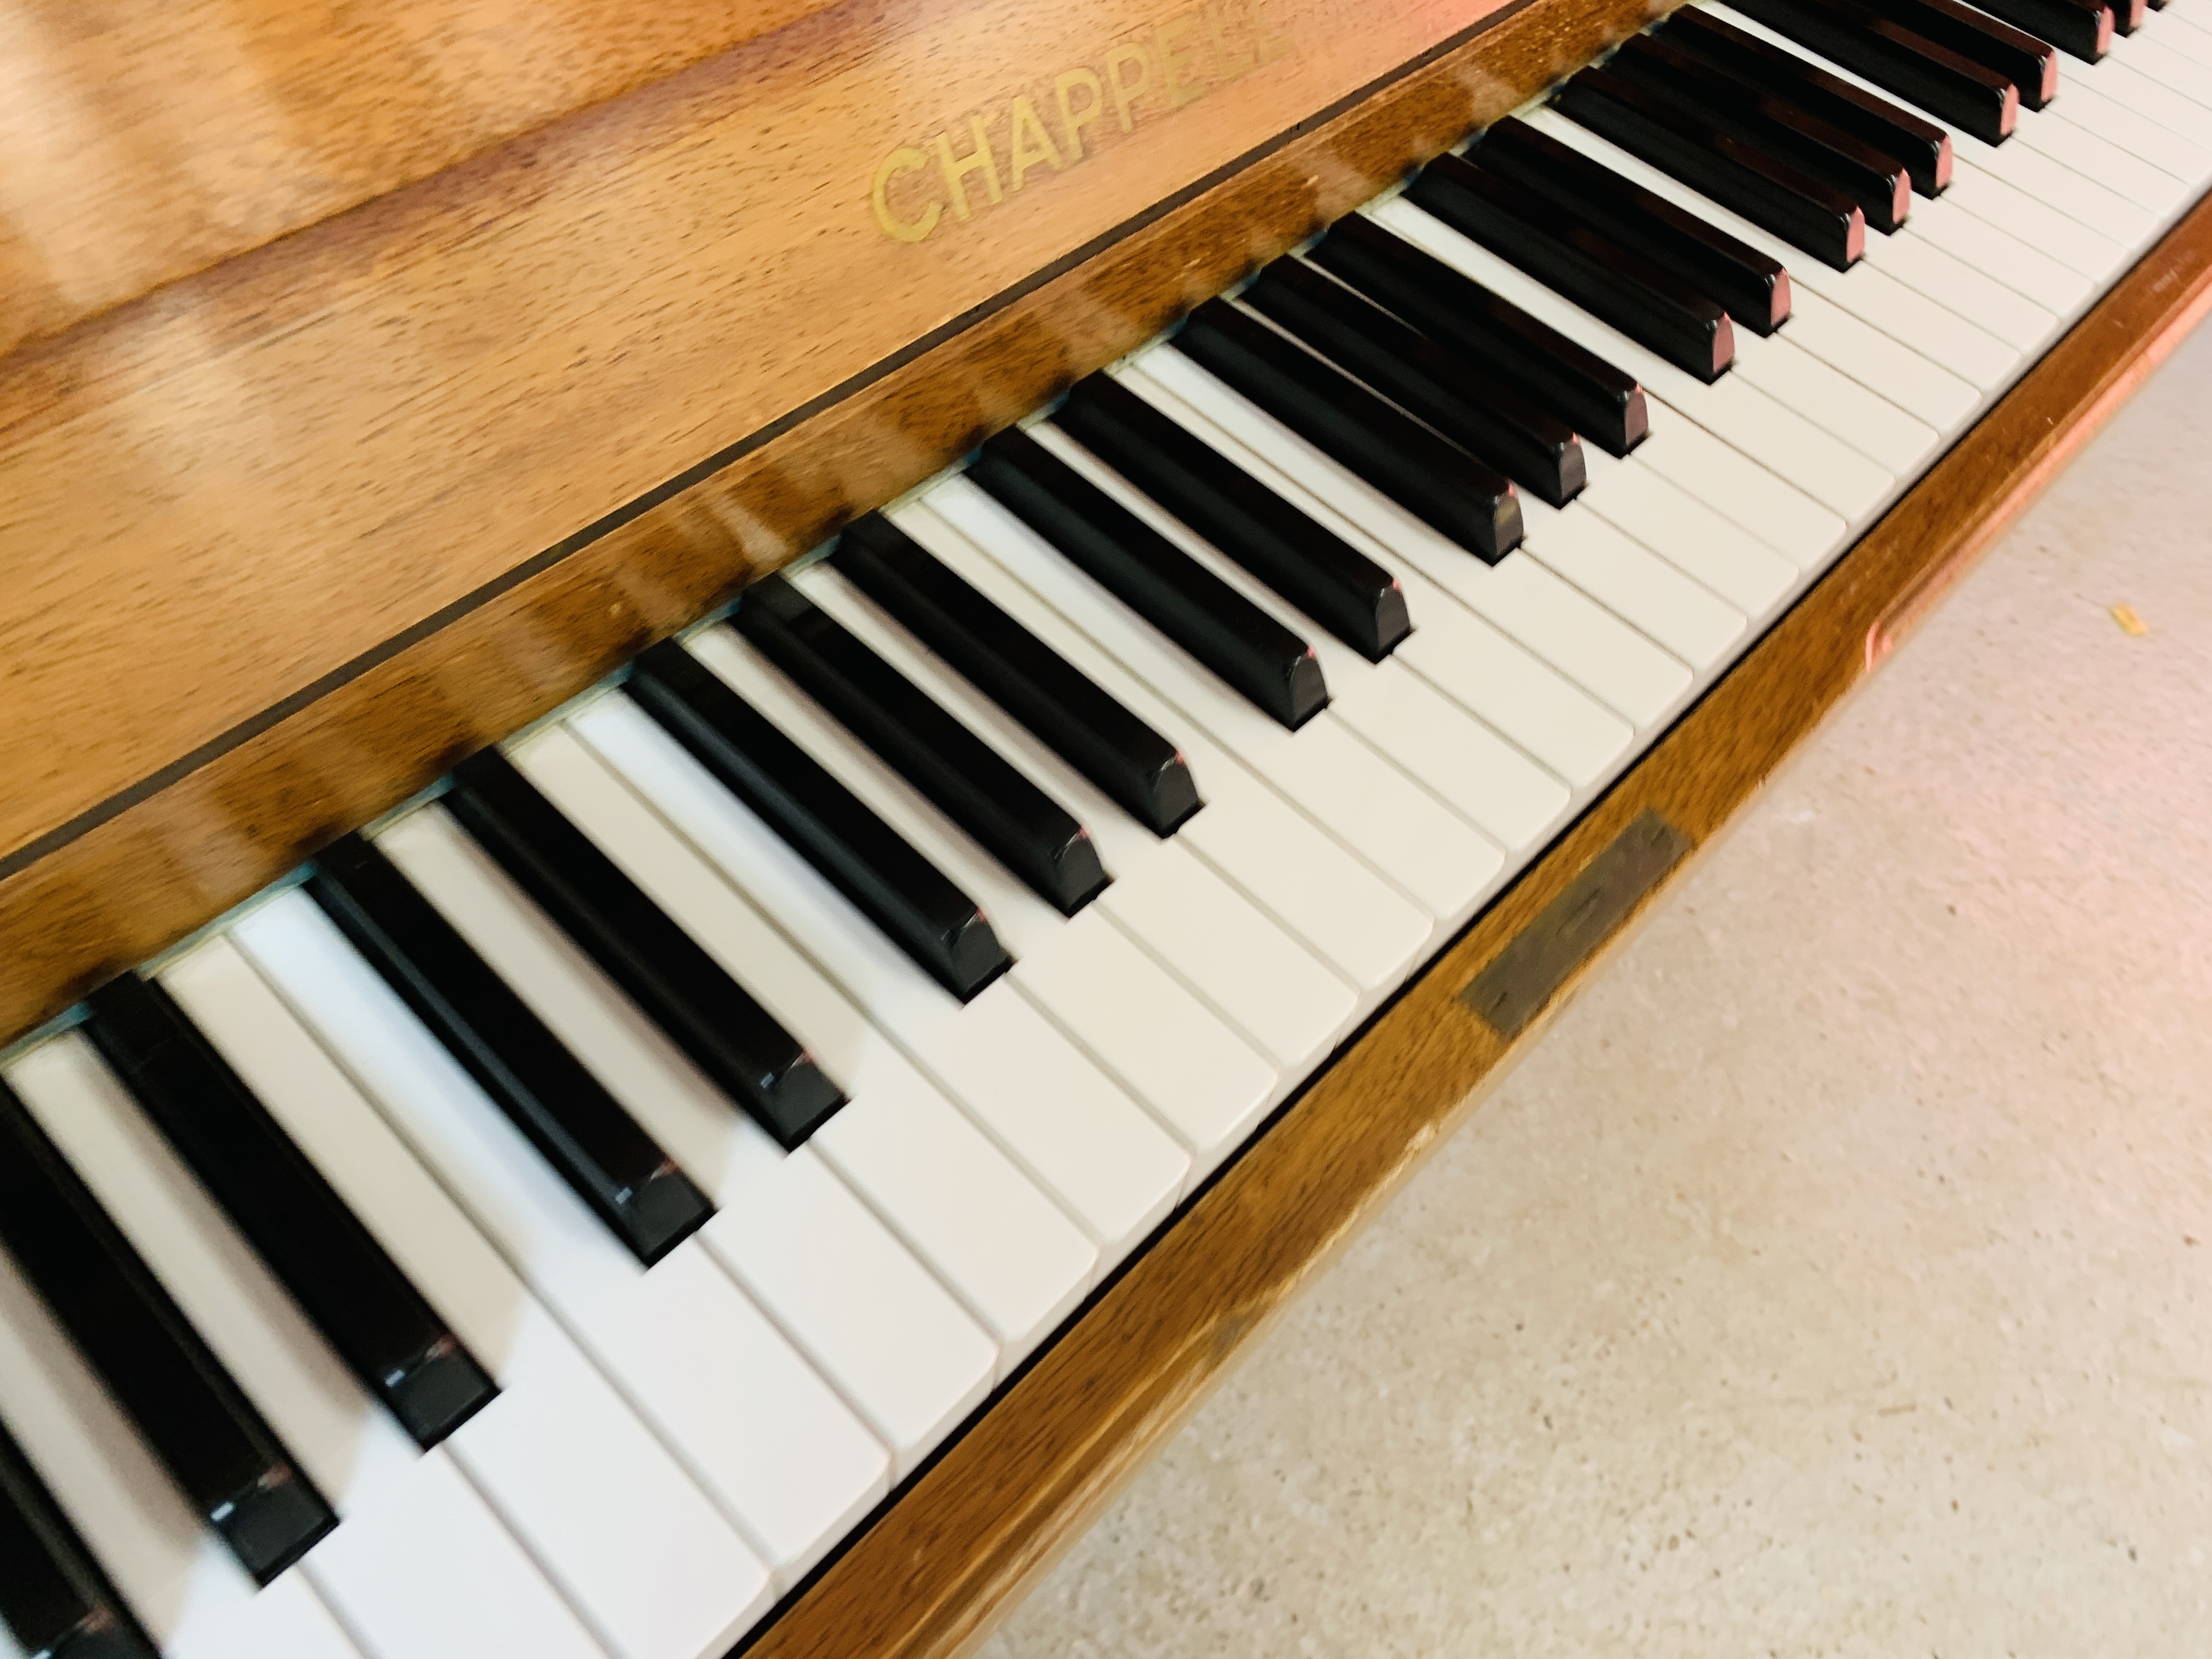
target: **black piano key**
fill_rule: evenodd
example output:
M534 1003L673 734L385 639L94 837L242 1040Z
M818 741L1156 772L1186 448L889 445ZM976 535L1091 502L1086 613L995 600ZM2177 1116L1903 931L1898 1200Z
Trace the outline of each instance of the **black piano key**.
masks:
M2019 90L2009 79L1904 27L1857 0L1734 0L1747 15L1988 143L2000 143L2014 131L2021 102Z
M159 1659L155 1645L12 1436L0 1425L0 1623L26 1659Z
M2114 32L2121 36L2131 35L2141 27L2146 18L2148 7L2146 0L2113 0L2110 9L2113 14Z
M1725 131L1840 190L1858 203L1869 228L1890 234L1904 222L1910 210L1911 179L1905 163L1748 82L1656 36L1640 36L1626 43L1608 65L1613 73L1673 100Z
M1648 412L1642 389L1635 379L1363 215L1351 214L1337 222L1308 253L1307 258L1419 331L1465 355L1497 376L1506 380L1609 453L1624 456L1648 434Z
M1583 488L1587 474L1581 446L1571 428L1489 369L1409 326L1361 295L1298 258L1286 258L1272 262L1240 296L1242 301L1551 505L1563 506Z
M1772 334L1789 317L1793 293L1784 265L1595 160L1516 119L1507 118L1485 131L1474 154L1491 170L1549 194L1615 240L1667 270L1727 311L1733 322L1764 337Z
M1447 442L1291 340L1218 299L1198 307L1175 340L1176 346L1234 389L1449 538L1492 562L1513 550L1522 537L1522 519L1510 482L1496 471Z
M127 973L101 987L88 1000L87 1035L155 1124L363 1385L426 1450L439 1443L495 1397L496 1386L444 1322L160 984Z
M713 1207L686 1176L411 882L367 839L354 833L319 853L306 891L576 1193L645 1266L656 1262L712 1216Z
M1556 94L1557 106L1570 118L1838 270L1848 270L1863 253L1866 221L1858 204L1843 191L1726 131L1676 102L1601 69L1588 69L1573 76Z
M1012 960L977 904L908 842L682 645L671 640L650 648L633 663L628 692L657 722L953 995L969 1000L1012 967Z
M1073 817L899 672L781 576L770 575L744 591L732 625L842 724L1060 913L1072 916L1106 888L1109 879L1090 836Z
M1411 199L1439 219L1484 245L1704 383L1715 381L1734 364L1733 330L1728 313L1698 289L1603 233L1560 202L1478 161L1447 154L1424 168L1407 192Z
M271 1582L337 1524L334 1512L21 1101L0 1083L0 1237L32 1285L190 1503L258 1583Z
M1877 15L2012 82L2023 106L2032 110L2041 110L2058 92L2058 52L2050 43L1959 0L1860 0Z
M857 587L1156 836L1169 836L1203 805L1187 761L1174 745L880 514L869 514L846 529L830 560Z
M1371 661L1381 661L1411 632L1405 597L1395 578L1282 496L1109 375L1097 373L1082 380L1054 417L1058 424L1175 516Z
M1980 9L2084 61L2095 63L2106 55L2118 28L2114 7L2099 0L1976 0Z
M1932 198L1948 185L1954 171L1954 154L1948 134L1942 128L1847 80L1697 8L1686 8L1672 15L1658 31L1664 39L1906 163L1916 191Z
M1320 663L1304 640L1020 431L1010 428L987 442L968 475L1013 514L1250 702L1287 728L1296 729L1326 707L1328 695Z
M495 749L487 749L456 768L445 805L471 836L724 1092L787 1151L800 1146L845 1100L802 1046L696 941Z

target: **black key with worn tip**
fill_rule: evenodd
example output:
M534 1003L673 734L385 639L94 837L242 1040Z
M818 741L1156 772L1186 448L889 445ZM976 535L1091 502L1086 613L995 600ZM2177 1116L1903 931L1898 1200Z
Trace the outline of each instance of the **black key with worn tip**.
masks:
M1711 384L1734 364L1733 330L1728 313L1703 292L1599 230L1569 206L1476 161L1447 154L1425 167L1407 194L1436 217L1486 246L1704 383Z
M0 1082L0 1238L25 1276L186 1498L258 1584L271 1582L338 1524L329 1505L19 1098Z
M2094 64L2105 57L2118 28L2114 7L2099 0L1978 0L1978 9L2081 59Z
M745 589L732 625L872 750L1060 913L1072 916L1104 890L1109 881L1089 833L1072 815L922 690L780 575L770 575Z
M1661 38L1643 35L1628 41L1607 64L1612 72L1674 101L1723 130L1832 185L1858 203L1869 228L1891 234L1904 222L1910 210L1911 180L1905 163Z
M977 904L800 747L678 642L668 640L635 660L626 690L639 704L700 763L952 994L969 1000L1011 968L1012 962Z
M1686 7L1672 15L1657 32L1662 38L1898 159L1907 165L1916 191L1932 198L1948 186L1954 170L1954 150L1946 130L1846 79L1697 8Z
M1146 828L1164 838L1203 805L1187 762L1176 747L879 514L871 514L844 530L830 560L848 580Z
M2015 128L2021 101L2019 90L2008 78L1911 31L1857 0L1733 0L1740 11L1775 31L1990 144L2001 143Z
M652 1266L712 1217L713 1206L623 1107L400 870L366 838L354 833L319 853L306 891L582 1200L645 1266Z
M2022 105L2032 111L2042 109L2058 92L2058 52L2051 44L1960 0L1860 0L1878 15L2014 82Z
M241 1079L158 982L126 973L91 994L85 1032L153 1122L362 1384L425 1449L436 1445L496 1395L496 1385Z
M1677 101L1602 69L1588 69L1573 76L1556 94L1557 107L1570 118L1838 270L1848 270L1863 253L1866 228L1862 208L1847 194L1757 144L1747 142Z
M1361 214L1352 214L1339 221L1305 257L1425 335L1458 351L1510 382L1611 454L1625 455L1648 434L1648 408L1638 380L1497 295Z
M482 751L456 769L445 805L471 836L720 1089L787 1151L800 1146L845 1100L800 1042L495 748Z
M1325 708L1328 696L1320 662L1303 639L1026 434L1011 428L987 442L968 475L1008 510L1259 708L1293 731Z
M1789 316L1793 292L1784 264L1654 192L1638 185L1589 156L1516 119L1507 118L1486 131L1474 153L1486 167L1550 195L1620 243L1667 270L1724 309L1735 323L1762 336L1771 336Z
M1176 347L1254 403L1451 539L1492 562L1519 545L1522 521L1510 482L1486 465L1447 442L1301 346L1219 299L1198 307L1174 340Z
M1258 479L1111 377L1098 372L1084 379L1054 416L1054 422L1193 530L1371 661L1381 661L1411 632L1404 593L1394 576Z
M12 1436L0 1425L0 1626L27 1659L159 1659L155 1645Z
M1587 474L1580 442L1571 427L1487 368L1410 327L1358 292L1297 258L1283 258L1271 263L1238 297L1248 305L1552 506L1563 506L1584 487Z

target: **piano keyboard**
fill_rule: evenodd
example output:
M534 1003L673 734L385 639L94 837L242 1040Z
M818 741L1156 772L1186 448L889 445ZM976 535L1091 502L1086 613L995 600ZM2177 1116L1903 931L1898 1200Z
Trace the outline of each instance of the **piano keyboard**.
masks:
M805 562L508 743L0 1059L0 1655L197 1659L702 1659L742 1638L1361 1024L1645 748L2212 182L2212 4L2066 0L1741 0L1692 7L1375 202Z

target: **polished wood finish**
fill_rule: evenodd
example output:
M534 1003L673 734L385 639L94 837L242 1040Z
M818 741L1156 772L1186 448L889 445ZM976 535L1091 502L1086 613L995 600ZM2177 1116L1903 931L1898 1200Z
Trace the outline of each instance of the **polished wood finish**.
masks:
M745 299L743 227L666 265L627 258L579 287L559 265L557 228L615 199L633 216L698 200L678 156L714 153L716 124L659 107L680 94L730 121L731 87L768 87L732 67L793 36L846 27L849 5L659 83L605 113L602 149L565 126L544 141L546 183L489 170L472 203L522 190L510 224L477 239L436 216L396 270L379 264L399 233L387 225L355 252L332 224L272 248L267 272L216 272L176 325L124 313L0 367L0 1025L16 1032L264 885L328 836L402 800L461 754L544 712L743 581L900 491L1474 127L1502 113L1644 22L1646 0L1540 0L1214 181L1201 163L1291 124L1374 59L1300 50L1130 134L1097 157L1096 187L1026 192L918 245L894 242L866 216L867 167L846 177L824 261L852 254L849 284L813 264ZM1388 53L1489 1L1471 0L1377 31L1374 9L1316 7L1313 32L1281 13L1294 41L1327 42L1322 25L1384 34ZM708 351L741 310L799 354ZM664 500L642 493L728 439L735 450ZM410 352L409 343L447 327L495 337L467 350ZM878 295L865 329L823 296ZM847 331L820 337L791 313L808 300ZM1022 62L1080 61L1081 42L1038 45ZM526 287L562 288L559 327ZM305 293L276 285L277 266L316 280ZM633 126L664 147L624 149Z
M0 27L0 354L430 174L493 146L787 25L831 0L13 0Z
M1911 492L1731 672L1457 941L1196 1201L748 1651L751 1659L946 1659L972 1645L1190 1413L1249 1342L1346 1243L1540 1034L1550 1015L1607 952L1588 958L1536 1021L1510 1042L1463 1003L1462 994L1640 814L1653 813L1705 850L1802 741L1869 673L1925 606L2090 437L2118 403L2212 307L2212 202L2201 204Z

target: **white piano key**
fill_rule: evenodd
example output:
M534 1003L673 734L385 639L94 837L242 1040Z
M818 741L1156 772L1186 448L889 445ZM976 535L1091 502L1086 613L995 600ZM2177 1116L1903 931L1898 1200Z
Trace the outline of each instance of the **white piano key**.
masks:
M1609 608L1631 621L1692 667L1700 671L1712 667L1748 629L1747 616L1654 555L1606 520L1593 514L1561 514L1526 544L1526 551Z
M901 528L1179 748L1193 769L1208 805L1178 831L1178 839L1198 851L1230 882L1370 995L1393 984L1431 936L1433 921L1266 785L1195 721L1167 702L929 507L908 502L890 514Z
M2004 382L2020 362L2020 351L1976 324L1862 261L1849 272L1836 272L1712 200L1551 109L1530 114L1529 124L1786 264L1799 305L1808 294L1821 295L1921 356L1986 392ZM1830 362L1907 409L1915 407L1910 389L1892 390L1882 375L1887 365L1880 357L1839 362L1831 356ZM1734 24L1735 14L1719 13Z
M2098 91L2208 151L2212 151L2212 71L2165 47L2162 37L2144 35L2116 41L2120 49L2100 68Z
M1940 204L1994 227L2021 246L2031 247L2087 280L2094 292L2118 271L2129 256L2129 249L2106 234L2056 213L2010 183L1981 169L1971 167L1957 173Z
M2131 108L2120 98L2140 82L2115 64L2110 67L2119 71L2119 81L2106 76L2106 64L2100 64L2088 76L2075 78L2058 107L2069 121L2182 185L2185 190L2169 198L2177 202L2212 173L2212 150L2155 118L2142 108ZM2160 88L2149 88L2154 102Z
M1800 349L1857 379L1939 433L1948 433L1969 418L1982 398L1975 384L1937 363L1823 295L1800 288L1794 292L1792 314L1786 326L1786 337ZM2003 350L2001 343L1992 343L2000 356Z
M2081 173L2154 215L2167 215L2190 198L2190 180L2134 150L2112 133L2127 133L2136 140L2147 134L2084 85L2078 88L2079 97L2062 97L2037 115L2021 115L2012 142L2022 143ZM2160 149L2169 155L2176 149L2197 154L2197 145L2172 138Z
M984 1074L995 1067L981 1036L968 1037L968 1017L997 1000L1018 997L1017 987L1001 981L964 1008L922 975L896 947L627 698L606 698L578 713L574 727L598 754L761 908L770 913L852 997L907 1039L962 1094L993 1103L996 1091ZM1215 1152L1224 1121L1249 1122L1279 1085L1275 1069L1148 962L1128 984L1106 980L1091 985L1078 1012L1097 1041L1075 1034L1182 1142L1186 1153ZM1051 1042L1047 1030L1009 1009L983 1018L1023 1026L1033 1051L1054 1066L1018 1082L1023 1089L1048 1090L1081 1068L1074 1048ZM1076 1146L1042 1144L1030 1138L1027 1156L1059 1190ZM1146 1061L1165 1032L1195 1063L1184 1074L1157 1074ZM1127 1022L1112 1005L1134 999L1169 1025L1127 1039ZM697 643L702 662L744 662L726 630L712 630ZM1094 1228L1122 1236L1117 1214ZM1070 948L1079 955L1094 932L1087 927ZM1136 1051L1124 1054L1103 1047L1133 1042ZM1016 1131L1022 1123L1011 1111L997 1113ZM827 1065L835 1053L810 1036ZM1142 1212L1153 1213L1158 1200L1148 1193ZM878 1064L871 1048L860 1060Z
M1908 225L1907 229L1887 238L1871 238L1863 264L1870 270L1884 272L1966 316L2023 352L2033 350L2055 332L2057 319L2054 313L1998 278L1985 276Z
M1862 520L1888 494L1895 480L1888 470L1852 450L1818 424L1819 411L1791 410L1731 374L1707 386L1403 198L1364 210L1378 222L1640 380L1647 391L1851 521Z
M689 1244L665 1258L635 1313L620 1321L636 1342L620 1376L731 1510L758 1554L791 1578L884 1492L889 1457L770 1325ZM249 917L236 937L202 945L164 971L163 981L276 1119L480 1360L507 1385L500 1364L524 1323L545 1318L528 1290L246 959L248 939L281 962L298 930L314 932L320 915L292 895L274 921ZM565 1249L587 1260L584 1271L622 1297L644 1276L612 1248L518 1135L483 1137L495 1153L514 1153L503 1212L515 1218L502 1243L534 1251L542 1272ZM559 1190L566 1201L546 1203L527 1232L537 1195ZM457 1156L443 1164L449 1183L469 1174ZM768 1419L781 1425L774 1436L757 1429ZM565 1227L568 1243L547 1236Z
M2058 318L2069 315L2094 293L2097 285L2091 278L1947 198L1916 205L1911 224L1917 234L1932 245L1984 271L2001 273L2001 280L2008 287Z
M1455 917L1470 907L1494 865L1495 849L1462 821L1324 714L1291 734L1241 698L964 477L956 477L930 490L924 502L1140 678L1272 783L1436 918Z
M229 1634L254 1616L255 1588L211 1530L203 1526L4 1251L0 1251L0 1414L64 1511L69 1516L138 1618L170 1659L228 1659ZM358 1659L349 1648L340 1644L303 1649L301 1659Z
M603 1659L605 1652L565 1602L554 1595L532 1561L441 1449L420 1461L398 1501L381 1503L359 1521L350 1521L313 1553L315 1582L368 1647L369 1659L477 1659L494 1652L527 1653L538 1659ZM268 1659L288 1659L283 1650L272 1648Z
M1798 570L1794 564L1651 468L1623 466L1591 483L1577 500L1589 513L1631 534L1752 617L1762 617L1793 586Z
M1850 527L1843 516L1693 422L1681 418L1663 404L1653 404L1649 436L1629 459L1658 473L1796 562L1801 570L1815 568L1845 544Z
M326 1499L344 1516L407 1469L419 1455L415 1445L345 1369L83 1036L71 1031L36 1046L9 1068L9 1081L84 1182Z
M680 1166L724 1206L744 1204L752 1186L778 1178L777 1151L597 969L434 805L386 830L378 844ZM837 1143L855 1150L868 1134L899 1133L908 1153L926 1137L928 1159L867 1165L876 1177L855 1184L1005 1348L1024 1352L1082 1292L1096 1254L1071 1222L910 1066L892 1072L889 1058L815 1138L825 1157Z
M1896 477L1907 477L1926 461L1939 441L1936 429L1802 347L1792 335L1768 339L1740 337L1736 368L1722 387L1736 380L1757 387L1789 409L1817 411L1820 425Z
M1068 810L1091 833L1112 882L1098 902L1170 970L1283 1068L1299 1070L1326 1051L1356 1011L1356 988L1172 839L1161 840L1050 757L1048 750L826 565L798 573L793 583ZM1022 981L1038 948L1049 948L1060 919L1040 905L1024 903L1015 916L1029 942L1007 941L1018 957L1014 977ZM986 864L978 848L947 846L965 871ZM1161 882L1175 895L1171 906L1152 901L1151 889ZM1139 925L1140 913L1162 925Z
M1351 523L1361 532L1356 544L1406 581L1409 568L1445 588L1493 625L1637 726L1658 718L1687 688L1687 667L1599 605L1528 559L1510 556L1490 566L1337 465L1170 345L1147 350L1121 370L1123 382L1237 460L1296 503L1334 527ZM1571 720L1599 747L1604 740L1569 700L1553 696L1554 720ZM1541 758L1571 777L1587 763L1531 748ZM1516 738L1521 737L1492 706L1468 706ZM1418 596L1407 586L1410 614Z
M750 868L769 871L757 888L787 897L805 883L778 879L799 860L787 848L770 848L763 828L755 844L773 855L753 866L718 868L647 804L650 754L667 739L627 698L610 697L578 714L574 730L552 729L517 747L515 762L569 817L730 971L748 975L766 1006L803 1039L848 1095L862 1096L878 1073L899 1093L909 1065L854 1000L885 982L905 988L903 1000L922 1060L1047 1188L1055 1192L1112 1255L1163 1215L1182 1189L1189 1158L1158 1123L1080 1057L1025 1000L1002 981L962 1008L856 915L843 927L829 905L785 905L777 914L810 939L824 969L817 969L738 891ZM681 799L664 793L660 804L678 824L688 822ZM711 803L720 787L699 773L698 793ZM626 754L627 772L611 769L606 754ZM692 766L672 744L665 751Z
M521 1295L503 1346L495 1332L461 1331L501 1384L501 1394L446 1444L594 1631L625 1659L673 1659L733 1638L769 1603L771 1577L728 1522L558 1326ZM581 1215L572 1193L525 1150L518 1134L306 897L292 892L254 909L232 932L247 956L417 1154L447 1177L466 1176L472 1189L456 1191L483 1227L540 1253L536 1269L559 1243L557 1204L527 1205L529 1182L541 1178ZM628 1344L659 1328L641 1297L601 1318L611 1328L625 1310L642 1315L617 1336ZM674 1361L698 1353L686 1336L676 1334ZM681 1389L660 1395L680 1404Z
M286 1574L257 1594L240 1617L226 1625L218 1638L222 1659L359 1659L359 1650L342 1628L308 1573L296 1571ZM400 1523L425 1534L451 1538L460 1532L451 1508L422 1492L411 1476L406 1491L373 1504L366 1512L349 1518L347 1529L367 1529L384 1523L387 1517L404 1517ZM485 1601L517 1625L544 1606L566 1612L533 1568L526 1580L503 1594L486 1585ZM379 1574L380 1595L395 1603L419 1593L419 1585L410 1577ZM587 1642L563 1649L556 1642L539 1650L576 1659L601 1659L601 1650ZM482 1516L483 1534L512 1551L511 1540L489 1515ZM428 1649L417 1649L418 1659L444 1659ZM564 1629L581 1638L581 1630L569 1619Z

